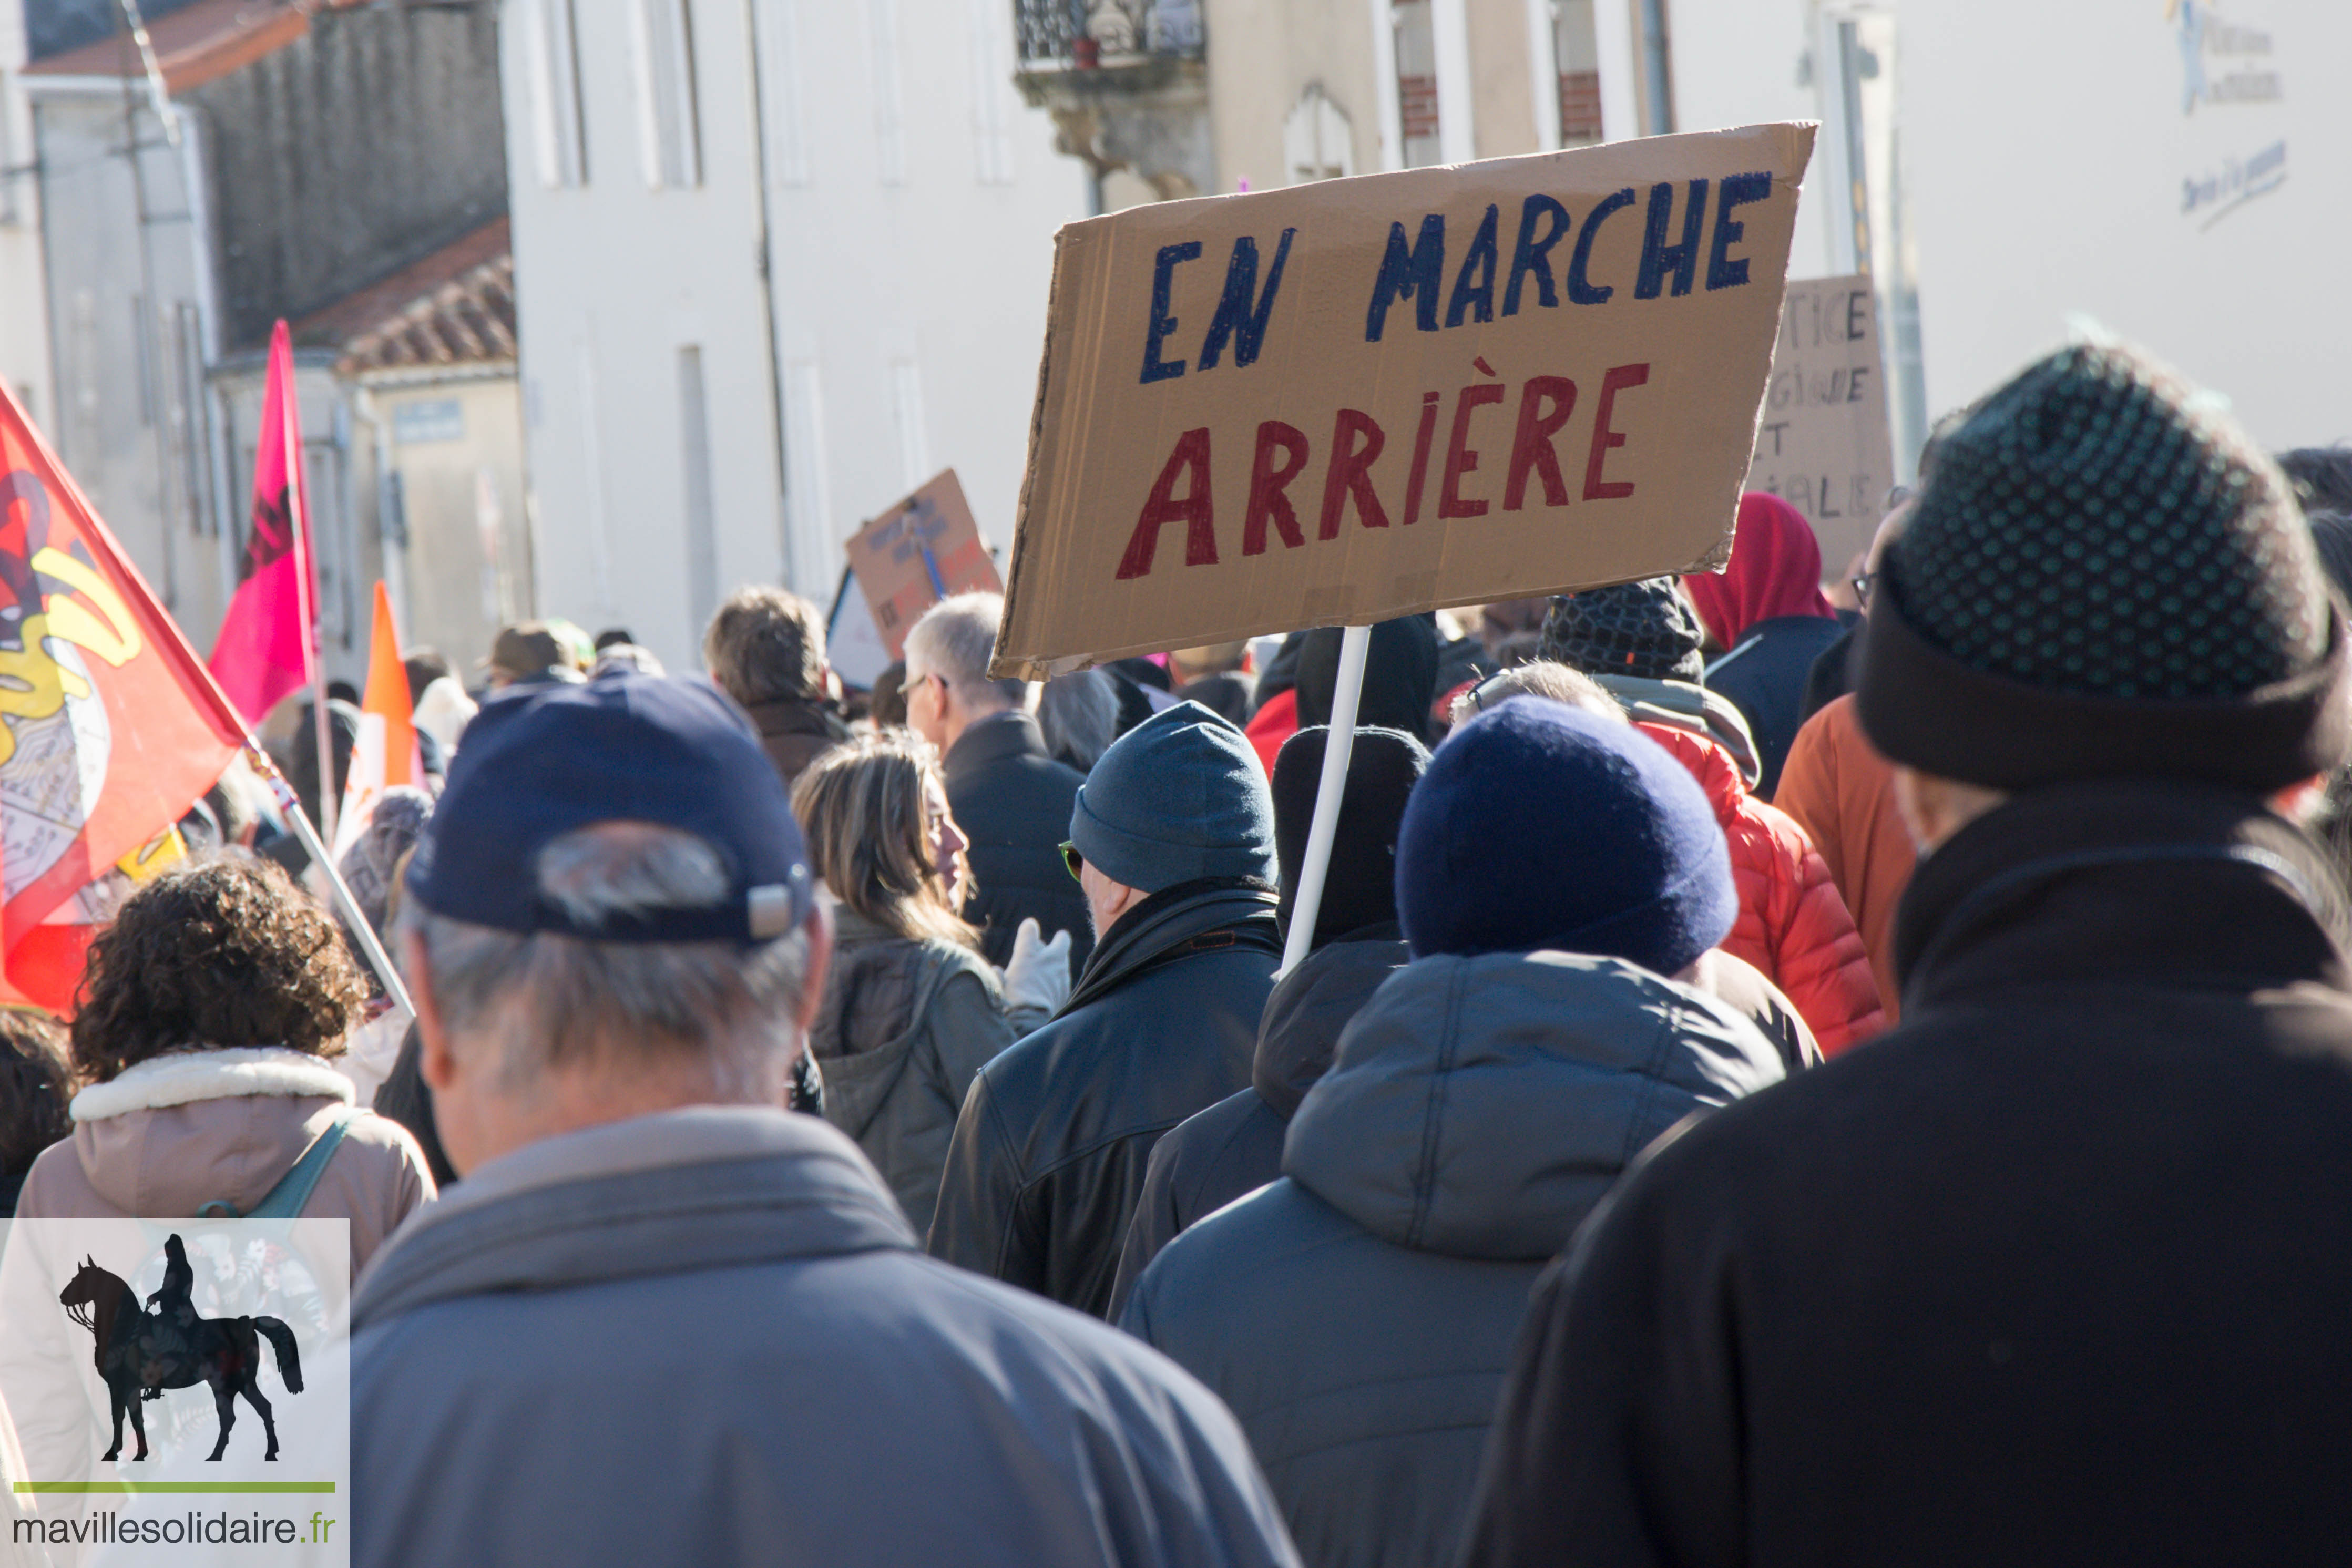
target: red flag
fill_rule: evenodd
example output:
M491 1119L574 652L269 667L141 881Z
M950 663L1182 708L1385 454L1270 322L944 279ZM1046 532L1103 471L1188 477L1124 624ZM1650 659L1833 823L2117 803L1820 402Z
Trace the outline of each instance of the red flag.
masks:
M26 998L58 1011L68 1009L90 934L134 883L182 853L174 824L246 744L245 727L199 659L3 382L0 386L0 999Z
M309 528L309 498L302 466L289 330L282 319L274 329L268 358L261 427L257 444L251 530L237 587L227 610L210 662L210 671L238 712L256 728L264 723L270 709L288 694L312 683L316 647L314 620L316 596ZM299 497L300 524L297 528L290 502Z

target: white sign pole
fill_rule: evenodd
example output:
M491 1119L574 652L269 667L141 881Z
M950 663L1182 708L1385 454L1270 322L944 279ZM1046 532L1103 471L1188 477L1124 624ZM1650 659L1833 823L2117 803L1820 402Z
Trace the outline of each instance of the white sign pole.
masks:
M1288 928L1283 962L1277 978L1289 975L1308 955L1324 890L1348 774L1369 646L1370 625L1353 625L1344 628L1328 732L1312 822Z

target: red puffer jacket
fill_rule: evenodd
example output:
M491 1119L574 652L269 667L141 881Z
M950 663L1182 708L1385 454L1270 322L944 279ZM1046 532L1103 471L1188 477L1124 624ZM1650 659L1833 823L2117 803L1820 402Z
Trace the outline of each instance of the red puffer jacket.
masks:
M1637 727L1677 757L1704 788L1727 836L1739 898L1738 919L1721 948L1755 967L1784 992L1814 1033L1825 1055L1834 1055L1887 1027L1864 946L1822 859L1799 825L1782 811L1750 797L1731 757L1717 744L1689 731L1644 723Z

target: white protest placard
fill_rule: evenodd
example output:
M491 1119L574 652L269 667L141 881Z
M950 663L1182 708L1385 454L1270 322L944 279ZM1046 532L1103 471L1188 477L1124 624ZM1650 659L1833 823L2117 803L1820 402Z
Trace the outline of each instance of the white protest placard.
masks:
M1841 578L1853 557L1866 549L1883 515L1895 474L1875 300L1869 277L1860 275L1789 282L1748 488L1776 494L1806 516L1820 544L1825 579Z

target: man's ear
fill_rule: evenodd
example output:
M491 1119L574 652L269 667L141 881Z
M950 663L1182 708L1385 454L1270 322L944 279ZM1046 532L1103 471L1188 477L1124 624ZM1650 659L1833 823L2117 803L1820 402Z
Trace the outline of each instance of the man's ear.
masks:
M2010 798L2007 791L1942 778L1896 763L1892 769L1892 791L1897 810L1923 859L1971 821L2003 804Z
M2299 781L2273 793L2270 798L2271 808L2279 814L2300 825L2308 825L2318 816L2325 803L2326 790L2331 776L2323 772Z
M803 1035L811 1029L824 996L824 985L833 950L833 931L829 909L821 898L814 905L803 927L806 936L807 958L803 987L794 1023Z
M443 1093L457 1081L461 1070L449 1045L424 942L415 932L403 933L401 964L414 1006L420 1041L420 1072L430 1088Z

